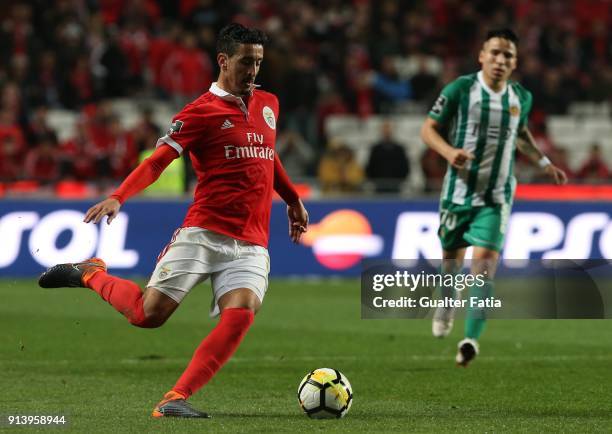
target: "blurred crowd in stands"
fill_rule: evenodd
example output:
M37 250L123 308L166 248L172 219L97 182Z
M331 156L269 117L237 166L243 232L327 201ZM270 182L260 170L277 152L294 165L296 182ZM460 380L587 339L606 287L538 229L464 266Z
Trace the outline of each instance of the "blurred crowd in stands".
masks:
M546 133L546 115L565 114L573 101L612 102L612 3L605 0L570 0L550 2L541 0L464 1L458 0L40 0L2 1L0 5L0 182L31 180L45 184L67 179L94 182L101 186L116 185L138 162L142 152L153 146L166 127L153 123L150 110L143 110L141 123L127 132L107 101L121 96L137 100L158 99L171 102L177 110L206 90L216 77L215 40L217 31L232 20L259 27L271 36L259 78L262 87L277 94L282 105L277 148L292 177L318 179L322 192L360 192L367 180L374 191L397 192L413 168L402 146L393 141L392 125L384 126L379 143L372 143L371 156L365 166L358 163L350 146L324 134L324 121L331 114L354 114L364 118L376 114L418 113L424 115L444 83L478 68L476 60L484 33L492 27L512 26L520 36L519 69L515 75L535 96L530 128L552 160L566 169L573 179L603 182L612 176L597 144L583 143L592 150L579 171L569 170L562 144L551 143ZM51 109L71 109L80 115L73 138L59 142L46 117ZM437 191L446 163L427 150L419 161L426 191ZM516 169L529 170L521 159ZM540 175L535 172L527 178L537 181Z

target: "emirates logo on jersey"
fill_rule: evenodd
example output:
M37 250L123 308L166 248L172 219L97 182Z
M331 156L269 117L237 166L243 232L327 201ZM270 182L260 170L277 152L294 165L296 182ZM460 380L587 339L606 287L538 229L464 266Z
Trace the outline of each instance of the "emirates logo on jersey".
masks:
M276 122L275 117L273 110L270 107L266 106L263 109L262 114L264 119L266 123L271 129L275 130L276 126Z
M269 161L274 161L275 155L274 149L268 147L262 146L241 146L228 145L224 146L225 154L225 158L230 160L237 159L253 158L271 160Z

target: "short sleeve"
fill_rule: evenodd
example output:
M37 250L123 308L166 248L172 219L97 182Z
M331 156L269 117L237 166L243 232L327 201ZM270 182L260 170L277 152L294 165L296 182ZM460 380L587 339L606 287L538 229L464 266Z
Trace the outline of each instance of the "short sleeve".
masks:
M462 87L459 79L446 85L441 92L428 114L429 117L443 124L448 124L452 118L456 115L459 105Z
M166 144L174 148L180 154L188 150L196 143L200 142L205 133L205 128L206 124L203 118L204 116L201 110L197 110L197 106L193 106L189 105L174 117L170 126L165 135L158 139L156 147Z
M519 129L520 129L527 125L530 112L531 112L533 99L531 92L524 89L523 90L521 101L521 115L519 123Z

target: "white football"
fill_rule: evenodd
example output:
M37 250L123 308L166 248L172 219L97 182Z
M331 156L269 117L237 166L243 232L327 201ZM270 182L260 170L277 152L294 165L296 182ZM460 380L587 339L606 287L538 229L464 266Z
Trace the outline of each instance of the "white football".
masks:
M341 418L345 416L351 407L353 399L353 394L351 386L347 378L339 371L335 369L325 368L320 368L312 371L307 374L300 383L298 390L298 398L300 405L303 410L309 417L317 419L336 418Z

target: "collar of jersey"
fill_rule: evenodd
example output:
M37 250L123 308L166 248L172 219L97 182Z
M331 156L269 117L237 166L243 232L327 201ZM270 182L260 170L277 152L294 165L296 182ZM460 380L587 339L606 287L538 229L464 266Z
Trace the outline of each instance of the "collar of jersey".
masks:
M503 88L501 91L497 92L493 91L486 83L483 76L483 72L481 69L477 74L477 76L478 80L483 87L490 93L494 95L502 95L506 92L508 84L507 82L505 83Z
M237 105L248 118L248 110L242 98L234 95L220 88L217 84L217 82L213 82L210 87L209 91L216 96L226 101L231 102ZM260 85L254 85L257 87Z

